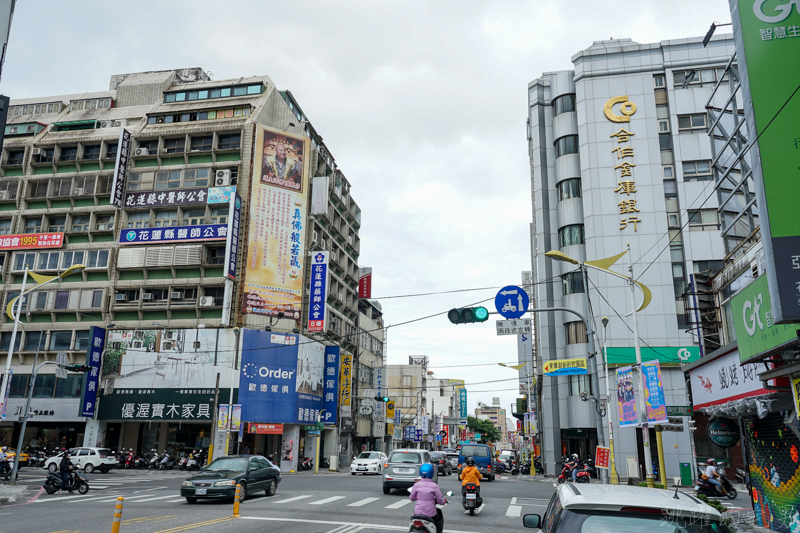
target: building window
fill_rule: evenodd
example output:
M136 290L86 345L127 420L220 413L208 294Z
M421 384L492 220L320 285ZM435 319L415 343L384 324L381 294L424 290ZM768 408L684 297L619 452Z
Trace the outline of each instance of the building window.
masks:
M565 94L554 99L552 103L554 111L554 116L567 112L574 112L576 108L575 94Z
M92 145L84 146L83 155L83 160L95 160L99 159L101 150L101 145L97 144L98 145Z
M682 71L673 71L673 81L675 88L682 88L685 81L690 77L687 87L707 86L715 84L718 79L727 80L728 76L724 68L711 68L707 69L697 69Z
M164 102L169 103L210 99L227 98L234 96L256 95L262 93L264 89L264 85L260 83L251 85L212 88L207 90L175 92L164 93Z
M107 144L106 154L106 158L115 158L117 154L118 144L116 143L112 143L114 144Z
M48 181L33 181L29 183L29 189L28 198L46 198L48 190Z
M556 158L569 154L573 154L578 153L578 135L567 135L556 140L554 143L556 154Z
M9 219L0 219L0 235L7 235L11 233L11 227L12 219L8 218Z
M559 229L558 233L559 237L559 247L562 248L573 245L581 244L585 244L584 224L576 224L574 225L569 225Z
M48 232L66 232L66 216L61 216L59 217L49 217Z
M134 213L127 213L127 228L145 228L149 227L149 212L138 212Z
M224 301L224 287L205 287L203 290L204 295L207 297L214 297L214 306L222 306Z
M22 165L24 161L24 150L10 150L8 153L7 165Z
M66 251L62 253L62 269L66 269L76 264L83 264L84 257L85 251Z
M584 292L584 287L583 278L580 271L578 272L572 272L561 276L563 285L563 293L566 295Z
M688 161L682 163L683 171L684 181L705 181L713 179L711 168L711 160L705 160L703 161Z
M112 99L110 98L102 98L101 99L79 100L71 101L69 111L100 109L107 109L111 107Z
M67 379L56 379L55 398L80 398L82 392L84 376L83 374L79 375L72 374L67 376ZM77 340L76 342L76 350L80 351L86 350L86 346L81 350L77 349ZM86 334L88 340L88 332L85 332ZM79 334L84 332L78 332Z
M559 195L559 201L561 201L573 198L578 198L582 196L581 178L573 178L558 182L557 188Z
M38 375L33 390L33 398L52 398L54 394L55 384L56 378L55 374L50 374L46 375ZM33 346L29 351L35 351L37 347Z
M574 375L569 377L569 396L579 396L583 392L584 392L590 395L594 393L592 388L590 376L586 375Z
M52 350L69 350L71 347L72 331L55 331L51 333L49 349ZM38 381L38 375L37 377L37 383Z
M412 385L412 376L402 376L402 382L404 387L411 387Z
M215 246L207 248L207 264L225 264L225 246Z
M240 147L240 136L239 132L234 134L225 134L219 135L218 146L218 150L239 149Z
M102 307L102 300L103 290L96 290L92 291L91 300L91 308L98 308Z
M6 352L9 350L11 342L11 332L6 332L1 334L0 335L0 350ZM15 341L15 346L14 351L18 351L20 347L21 341L22 336L18 332ZM16 309L16 306L13 308Z
M14 256L13 270L18 271L23 271L26 266L30 269L34 269L35 265L35 253L15 253Z
M653 75L654 87L657 88L664 88L665 86L665 77L663 74Z
M156 212L155 219L155 227L177 226L177 210L173 210L171 211L160 211Z
M719 260L706 260L702 261L693 261L693 271L695 274L703 272L710 272L709 276L713 276L720 272L724 267L724 262Z
M158 139L153 140L139 141L137 143L137 148L142 148L147 149L149 155L156 155L158 148Z
M185 148L185 138L181 137L181 138L164 139L164 153L183 153Z
M113 230L114 226L114 215L97 215L96 220L95 229L98 231L104 231Z
M153 190L153 182L156 174L152 172L143 172L141 173L132 173L129 177L128 191Z
M25 221L24 233L41 233L42 223L41 217L34 217L32 218L26 218Z
M54 148L42 148L42 152L38 159L38 163L52 163L54 156Z
M81 216L72 216L72 224L71 231L74 233L88 232L89 228L90 220L90 215L83 215Z
M661 151L671 151L673 147L672 146L672 139L670 133L664 134L659 134L659 146Z
M75 161L77 158L77 146L70 147L62 147L60 152L59 161L64 162Z
M680 133L691 133L706 132L706 113L695 113L697 114L682 115L678 115L678 128Z
M209 186L208 185L209 169L196 169L192 170L185 170L183 177L183 188L205 187Z
M689 231L711 231L719 229L718 216L716 209L702 209L698 210L688 210L689 224Z
M206 209L190 209L183 212L183 216L182 225L194 225L205 224Z
M180 187L181 179L181 170L165 172L158 172L156 176L155 190L161 189L176 188Z
M68 307L70 296L70 291L55 291L55 300L54 309L59 310L63 310L68 309Z
M60 252L40 252L38 255L38 270L55 270L58 268L58 264Z
M108 263L109 250L90 250L87 255L88 259L86 265L87 268L106 268Z
M191 152L204 151L211 151L213 144L213 138L212 134L207 136L197 137L191 137Z
M225 208L213 208L211 211L211 217L210 224L227 224L228 220L229 209Z
M573 322L565 323L566 344L578 344L587 343L586 327L583 321L577 321Z

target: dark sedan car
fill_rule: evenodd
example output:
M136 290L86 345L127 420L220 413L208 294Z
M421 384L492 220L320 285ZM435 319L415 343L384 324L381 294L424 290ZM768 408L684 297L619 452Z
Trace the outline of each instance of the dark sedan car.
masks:
M181 496L186 498L188 503L193 503L202 498L221 498L232 499L235 495L236 484L241 484L241 500L261 490L265 491L267 496L273 496L282 478L278 467L262 456L244 455L222 457L215 460L196 474L184 481L181 488Z
M436 451L431 451L430 454L433 461L433 464L437 466L439 473L447 476L452 474L453 467L448 457L444 452Z

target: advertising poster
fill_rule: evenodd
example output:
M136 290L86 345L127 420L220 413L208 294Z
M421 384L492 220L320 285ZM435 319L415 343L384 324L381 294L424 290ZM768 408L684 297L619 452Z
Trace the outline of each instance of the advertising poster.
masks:
M241 420L242 406L238 404L232 405L231 424L231 430L235 432L239 432L241 427Z
M637 416L636 402L634 380L632 366L617 368L617 386L618 412L620 427L636 427L638 421Z
M217 423L217 431L227 431L229 410L229 404L224 404L219 406L218 412Z
M289 135L284 131L257 125L250 205L250 220L248 236L248 254L245 260L243 312L272 316L282 312L288 317L300 320L303 294L307 200L308 196L309 138Z
M524 413L524 427L523 425L524 431L524 435L528 435L529 433L529 413L525 412L527 413Z
M796 416L800 416L800 376L796 377L791 377L791 388L792 388L795 413Z
M643 380L646 408L649 423L664 423L668 422L667 409L659 362L657 361L649 361L642 363Z
M243 334L239 398L242 405L242 418L248 422L269 423L283 423L316 422L323 404L324 346L302 336L277 334L264 331L245 329Z
M325 376L322 422L326 424L336 424L338 419L337 417L339 381L338 370L340 354L340 346L325 346Z
M343 417L347 417L351 416L351 389L352 367L352 355L348 354L341 355L340 399L341 413Z
M596 446L596 453L595 466L598 468L603 468L608 469L610 462L610 448L598 446Z
M5 235L0 239L0 250L15 250L33 248L61 248L64 240L64 233L36 233L32 234L27 234Z

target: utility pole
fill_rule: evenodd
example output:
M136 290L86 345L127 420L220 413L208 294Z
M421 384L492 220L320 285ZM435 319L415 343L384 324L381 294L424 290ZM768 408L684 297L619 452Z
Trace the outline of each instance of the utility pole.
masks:
M602 317L603 331L603 350L605 377L605 382L607 402L607 407L606 411L608 418L609 444L609 472L611 484L619 484L618 475L616 471L615 464L613 438L613 424L611 414L610 386L608 365L607 340L607 326L610 320L606 317Z
M635 288L630 251L630 246L628 243L627 248L627 257L629 276L630 294L633 318L633 329L636 359L636 363L635 367L637 376L638 388L638 396L637 401L642 430L642 437L644 452L646 479L646 483L647 487L654 488L652 459L649 440L649 431L644 394L643 376L641 370L642 361L638 325L637 309L635 295Z

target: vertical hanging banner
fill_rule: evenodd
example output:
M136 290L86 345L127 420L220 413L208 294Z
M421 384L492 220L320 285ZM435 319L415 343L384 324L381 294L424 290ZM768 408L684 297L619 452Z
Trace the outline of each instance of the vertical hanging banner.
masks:
M525 412L527 413L524 413L524 418L523 427L524 433L522 433L526 436L529 435L530 431L528 430L530 429L529 422L529 413Z
M235 432L239 432L241 427L241 418L242 408L241 404L235 404L232 406L231 417L231 431Z
M372 267L359 267L359 288L358 290L360 299L367 299L371 298L371 289Z
M647 415L649 423L668 423L665 396L659 362L656 360L642 363L643 381Z
M228 236L226 240L226 250L225 254L226 260L226 276L232 280L236 280L236 275L241 214L241 205L242 201L239 195L236 193L230 204L230 208L228 222Z
M85 374L80 406L80 416L85 417L93 418L96 410L100 370L102 363L102 356L105 346L106 329L94 326L90 329L89 336L89 345L87 351L85 364L91 368Z
M460 417L465 419L468 415L467 408L467 390L464 388L459 389L460 413Z
M328 290L329 252L325 251L313 252L312 259L309 304L307 328L309 332L324 332L326 329L326 316L327 308L326 303Z
M119 137L114 172L112 176L110 200L110 204L120 209L123 207L123 200L128 170L128 164L130 156L131 142L131 133L122 127Z
M309 139L260 125L256 126L255 152L250 209L247 256L244 260L244 295L243 312L271 316L283 312L287 318L300 319L303 294L307 200L308 195Z
M631 366L618 368L616 373L617 381L618 414L620 427L636 427L638 422L637 417L635 390L633 379L633 370Z
M337 418L337 404L339 385L339 377L338 373L339 367L340 346L325 346L325 375L323 405L322 422L326 424L336 424Z
M343 417L347 417L351 416L351 388L352 366L352 355L348 354L342 354L341 359L340 397L341 414Z

